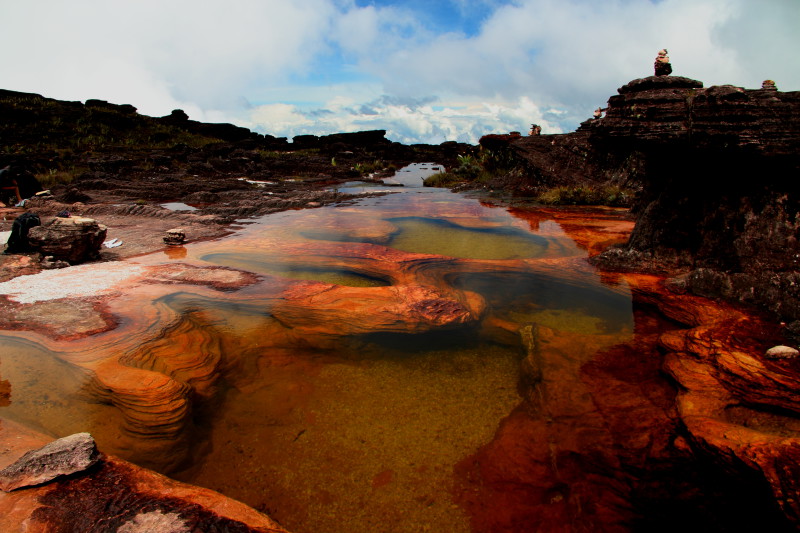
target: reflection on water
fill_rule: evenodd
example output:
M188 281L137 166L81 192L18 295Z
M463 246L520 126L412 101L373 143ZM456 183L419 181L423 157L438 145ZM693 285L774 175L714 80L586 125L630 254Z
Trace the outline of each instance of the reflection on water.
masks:
M446 220L417 217L403 217L389 219L400 228L395 237L388 244L396 249L419 253L429 253L462 258L481 259L511 259L540 256L546 250L548 243L546 239L513 227L465 228Z
M281 213L265 217L218 242L193 243L152 261L178 259L203 265L232 267L262 275L262 281L238 292L216 293L183 285L148 299L146 285L125 296L137 305L120 307L120 338L96 347L96 360L116 358L122 366L112 368L114 379L101 376L101 364L68 363L80 351L64 341L64 353L49 351L35 344L0 336L0 376L11 390L8 406L2 403L4 386L0 380L0 414L55 435L91 430L103 450L159 468L182 480L215 489L271 514L291 531L470 531L469 518L453 498L453 467L493 439L501 421L524 400L519 394L520 364L526 353L518 330L534 323L548 328L550 338L583 343L586 360L599 348L630 337L632 329L631 298L626 286L607 287L586 264L571 259L584 254L556 222L542 221L535 229L504 211L446 191L416 188L417 173L395 177L406 185L400 192L350 205ZM345 336L324 318L335 315L353 331L369 330L373 317L349 299L374 297L383 314L371 333ZM169 376L182 398L156 405L142 383L156 376ZM473 319L437 329L435 311L459 308L481 310ZM401 333L392 320L421 321L420 334ZM414 297L421 298L407 317L385 319ZM578 369L568 368L562 378L579 384ZM145 378L123 379L126 369L137 369ZM348 292L335 292L334 285L354 288ZM174 414L188 405L185 416Z
M214 264L226 266L261 274L267 274L302 280L313 280L340 285L359 287L372 287L389 285L386 280L361 274L357 272L338 269L317 268L300 264L293 264L289 262L270 262L264 259L264 254L252 253L213 253L202 256L204 260Z
M497 316L520 324L535 323L563 331L590 334L633 332L633 320L629 293L615 291L593 280L589 273L579 276L580 272L574 271L560 278L550 275L515 274L511 275L500 273L478 274L453 274L450 279L454 286L477 292L485 297Z

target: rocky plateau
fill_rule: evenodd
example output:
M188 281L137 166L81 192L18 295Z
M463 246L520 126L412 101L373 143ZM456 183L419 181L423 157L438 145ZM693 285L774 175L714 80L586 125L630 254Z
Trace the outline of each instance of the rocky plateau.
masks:
M598 353L583 338L535 323L523 327L493 318L480 324L484 335L521 349L521 404L501 422L493 439L456 466L454 494L476 532L665 530L692 525L716 531L751 529L792 532L800 521L800 359L767 357L773 345L797 346L800 334L800 196L794 181L800 170L800 93L722 86L704 88L701 82L673 75L634 79L610 98L604 115L565 135L487 136L480 143L507 168L489 185L511 204L523 205L532 192L560 185L624 184L639 191L628 219L605 210L521 209L514 215L532 226L554 220L591 259L610 286L623 282L631 288L635 323L632 339L609 335ZM33 176L71 172L70 182L51 186L51 195L32 198L21 208L3 208L4 230L24 210L36 210L47 224L62 210L97 220L125 245L100 251L114 282L74 297L62 286L43 299L24 300L26 275L43 269L34 255L3 255L2 281L21 284L0 302L0 326L10 335L52 347L69 366L88 376L87 395L123 414L123 431L115 439L120 451L139 446L135 462L169 471L191 458L194 432L191 410L214 396L238 357L250 348L242 341L212 337L214 322L198 308L183 313L154 302L180 287L200 299L268 305L275 321L258 325L261 334L280 355L302 347L329 348L348 335L368 332L419 333L481 322L487 314L483 296L451 285L441 264L477 272L566 270L576 259L546 259L505 261L454 259L350 242L299 247L275 238L268 247L308 266L354 269L388 281L386 286L366 289L315 282L285 284L233 268L199 266L189 261L161 265L142 254L156 250L182 257L180 248L164 245L164 232L179 225L194 242L223 236L245 217L348 201L333 186L356 178L381 179L359 171L379 159L375 172L413 161L435 161L449 167L471 147L455 145L405 147L387 141L382 131L295 138L292 143L232 126L195 123L178 110L162 118L141 117L134 108L97 101L62 102L3 90L0 105L8 118L0 137L15 155L0 163L21 165ZM7 531L74 531L111 523L105 530L140 531L150 521L181 531L284 531L263 514L212 491L181 484L100 451L99 460L83 472L0 494L0 525ZM53 439L8 420L0 420L0 469ZM92 269L71 265L74 285L91 285ZM380 239L388 228L356 225L346 230ZM128 331L147 330L147 342L132 343ZM174 211L160 205L180 201L196 210ZM8 395L0 379L0 406ZM78 123L81 136L65 132Z

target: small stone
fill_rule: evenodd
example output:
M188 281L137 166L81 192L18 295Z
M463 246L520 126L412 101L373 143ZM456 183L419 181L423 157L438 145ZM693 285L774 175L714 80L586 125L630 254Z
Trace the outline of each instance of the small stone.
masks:
M93 437L88 433L78 433L54 441L37 450L29 451L15 462L0 471L0 489L7 492L20 488L38 485L48 482L58 477L72 474L86 470L99 461L99 454Z
M57 269L66 268L70 266L68 262L60 260L56 260L53 256L47 256L41 261L40 266L44 269Z
M800 353L797 349L787 346L783 345L779 345L773 347L766 351L765 356L771 359L777 359L796 358Z
M166 245L176 246L181 245L185 243L185 230L182 228L174 228L166 231L166 235L163 239Z

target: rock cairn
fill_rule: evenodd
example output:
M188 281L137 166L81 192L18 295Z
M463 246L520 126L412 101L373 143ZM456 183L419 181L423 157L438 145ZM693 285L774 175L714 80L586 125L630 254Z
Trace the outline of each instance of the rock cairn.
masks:
M768 79L762 82L762 90L778 91L777 90L776 83L772 80Z
M654 63L655 76L667 76L672 73L672 69L667 49L661 49L658 53Z

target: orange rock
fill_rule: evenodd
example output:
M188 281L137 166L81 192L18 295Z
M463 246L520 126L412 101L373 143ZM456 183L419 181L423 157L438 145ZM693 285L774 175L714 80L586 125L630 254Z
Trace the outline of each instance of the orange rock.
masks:
M213 491L183 484L106 454L94 468L66 479L8 493L0 492L0 532L93 531L139 531L138 527L150 526L150 530L182 530L201 531L226 530L285 533L284 529L266 516L245 505ZM10 463L25 451L38 447L52 439L43 435L37 434L7 420L0 419L0 441L8 443L0 452L0 466ZM158 528L167 524L177 529Z

